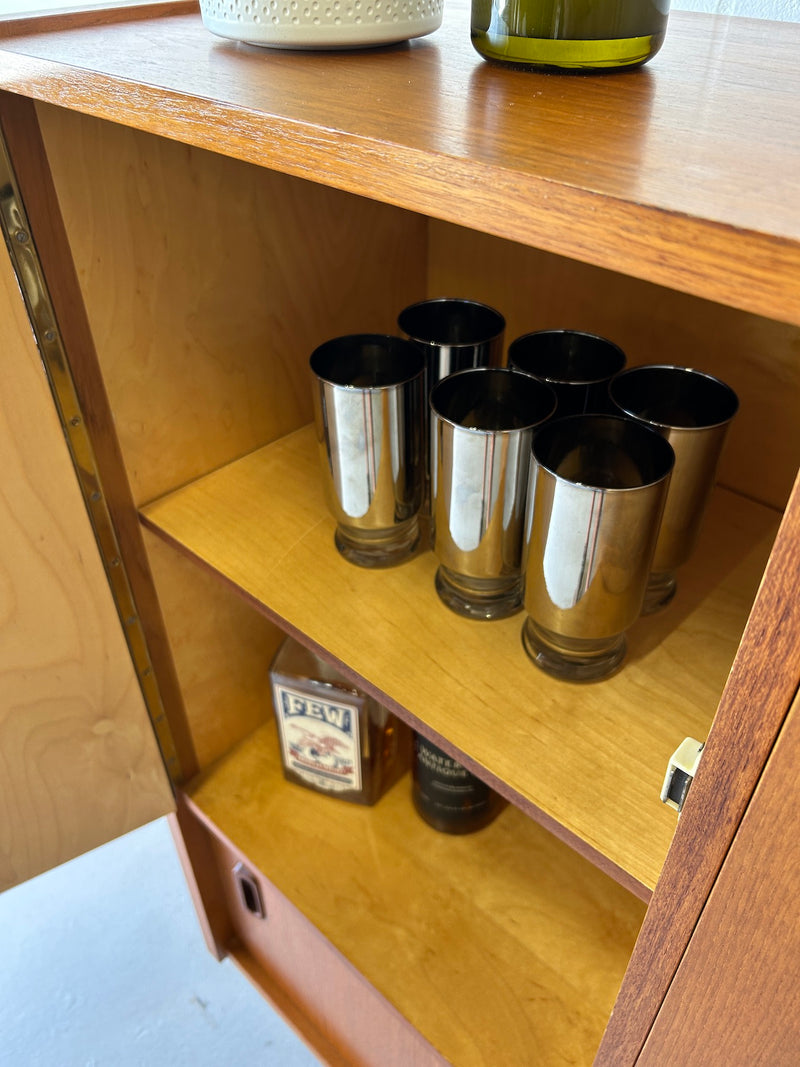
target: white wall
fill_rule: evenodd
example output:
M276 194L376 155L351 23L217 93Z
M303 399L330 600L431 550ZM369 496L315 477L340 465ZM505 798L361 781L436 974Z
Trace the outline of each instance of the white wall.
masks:
M672 0L672 9L691 10L796 22L800 21L800 0ZM0 0L0 16L35 11L56 9L76 6L76 4L109 6L126 0Z
M672 10L691 10L732 15L753 17L796 22L800 21L800 0L672 0Z

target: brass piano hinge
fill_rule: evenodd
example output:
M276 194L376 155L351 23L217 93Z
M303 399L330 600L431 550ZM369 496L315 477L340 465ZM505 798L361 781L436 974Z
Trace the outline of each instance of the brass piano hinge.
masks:
M29 222L27 218L4 136L0 129L0 223L27 310L33 332L68 446L81 490L144 699L170 779L177 784L183 777L173 737L166 717L159 687L152 665L145 633L138 612L96 462L93 448Z

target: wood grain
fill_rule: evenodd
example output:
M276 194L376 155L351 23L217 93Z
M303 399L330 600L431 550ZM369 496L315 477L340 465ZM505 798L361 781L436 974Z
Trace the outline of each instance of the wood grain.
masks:
M183 795L179 790L176 795L176 811L167 818L178 857L195 909L196 916L207 947L214 957L220 960L224 958L233 939L232 926L220 877L207 835L189 810Z
M282 985L269 969L256 959L246 945L237 939L230 952L229 957L262 995L268 1000L284 1019L317 1055L327 1067L351 1067L329 1040L322 1035L316 1027L312 1028L307 1016L298 1007L293 1000L284 993Z
M800 323L800 296L794 281L800 268L800 225L797 218L800 147L794 134L800 121L800 75L796 62L800 28L675 12L661 53L644 69L616 77L558 77L496 68L480 59L469 44L465 0L447 4L442 28L429 37L400 48L341 54L271 54L215 39L194 14L9 38L3 42L2 87L19 93L476 229L770 317Z
M311 391L307 365L311 350L329 337L352 332L394 332L398 310L425 295L425 221L408 213L56 108L39 107L43 135L134 498L141 504L297 428L311 418Z
M90 2L86 6L76 1L72 7L65 7L57 11L47 11L46 0L42 0L43 11L26 15L15 14L9 15L0 12L0 39L32 33L58 31L83 26L96 27L143 17L150 18L189 12L198 12L198 0L134 0L103 7Z
M644 906L511 806L481 833L458 838L436 833L415 814L406 777L372 808L350 805L283 781L274 726L263 728L190 788L191 805L249 860L446 1059L463 1067L529 1062L533 1050L537 1065L588 1063L594 1052L642 916ZM393 1059L374 1055L354 1062L394 1063Z
M285 634L263 616L256 612L229 588L146 530L145 542L169 636L170 646L182 692L199 767L203 768L226 752L272 715L269 685L269 665Z
M169 770L175 780L191 775L197 765L157 600L119 442L114 418L98 365L97 352L82 297L79 280L55 194L32 102L0 93L0 118L23 199L63 348L69 361L69 372L94 455L94 462L117 542L159 690L159 701L164 707L176 756Z
M800 681L800 600L793 595L800 566L800 479L797 480L727 683L658 886L652 900L596 1063L600 1067L634 1063L683 955L699 915L718 874Z
M719 482L745 495L782 509L790 494L800 456L800 329L551 254L447 224L431 223L429 241L429 287L431 294L467 294L501 309L507 320L506 341L536 329L583 329L611 338L625 350L629 365L660 362L694 367L722 378L736 390L741 405L727 438L719 473Z
M529 662L519 642L523 615L490 624L464 620L443 607L434 591L435 557L428 551L398 568L374 573L344 562L333 547L333 524L323 502L314 434L310 426L145 508L145 523L226 579L256 606L332 656L413 724L443 737L459 757L646 898L657 880L675 826L674 814L660 803L659 794L668 759L685 736L705 737L724 684L778 523L774 512L727 493L719 494L694 561L681 573L681 590L669 613L639 622L630 634L630 660L621 674L598 685L578 687L546 677Z
M800 984L800 924L798 920L797 887L800 876L800 854L797 847L797 768L800 755L800 700L796 698L691 940L674 981L637 1063L645 1067L680 1061L686 1050L686 1033L691 1034L691 1062L694 1067L716 1067L719 1063L795 1067L800 1047L800 1014L797 1007Z
M0 255L0 450L3 460L0 499L0 863L0 891L172 810L173 798L144 704L22 299L5 249Z
M252 861L197 821L207 833L224 889L235 933L231 954L274 1004L289 1023L329 1067L367 1067L378 1062L384 1067L445 1067L445 1061L352 966L270 881L253 868ZM256 918L243 903L233 870L238 863L243 863L250 879L258 886L267 919Z
M753 315L800 325L800 109L799 28L676 13L663 51L650 66L626 76L562 78L491 68L470 51L463 0L447 5L443 30L410 46L344 55L273 54L216 40L195 14L19 27L0 44L3 119L46 257L59 311L143 598L142 610L163 652L158 674L171 686L172 666L131 506L130 477L139 504L294 428L307 412L296 398L301 346L361 307L357 292L320 274L342 243L351 255L375 218L387 229L362 264L369 294L381 291L383 261L412 212L488 235L441 244L435 224L429 261L421 217L401 251L396 294L430 289L422 275L473 283L492 260L482 254L496 237L539 252L517 258L509 243L501 247L503 286L519 262L531 287L541 266L551 276L548 303L560 277L591 288L601 267L607 273L581 308L603 307L609 334L625 304L626 344L651 343L655 322L668 323L681 345L708 343L702 354L736 375L746 403L724 475L736 489L780 505L785 497L796 438L797 334ZM434 597L429 554L388 575L364 575L335 556L308 440L301 431L147 507L144 521L264 614L316 645L568 843L645 899L659 881L597 1060L616 1067L633 1063L663 1002L797 686L800 630L797 601L799 489L792 502L737 654L737 645L771 545L775 514L730 493L718 493L703 542L668 613L634 628L629 663L615 680L579 691L540 678L520 654L517 619L487 628L451 617ZM206 825L216 822L391 1000L460 1062L527 1062L545 1037L541 1061L588 1063L627 961L641 908L606 906L617 887L510 807L488 836L457 842L414 836L396 790L386 798L391 819L376 837L370 813L331 814L281 805L282 782L263 773L272 748L267 725L197 788ZM265 375L258 359L267 326L253 295L285 274L328 302L309 327L279 320L280 352ZM709 741L671 848L675 817L656 800L667 757L687 733ZM70 241L63 232L27 97L39 102ZM720 931L737 907L722 894L709 913L709 930ZM228 300L245 357L223 351ZM674 299L667 289L734 307L744 317ZM687 956L690 992L717 965ZM184 568L172 560L166 581L180 612ZM472 256L465 274L442 270L441 251ZM225 243L227 224L246 247L241 262ZM525 313L523 285L509 302L513 322ZM112 404L100 379L92 334L98 337ZM274 378L279 383L264 418L260 395ZM459 877L443 891L440 867L452 864ZM731 886L758 893L740 866ZM560 274L556 257L579 262L577 272ZM118 449L112 410L128 443ZM245 708L230 739L252 721ZM229 412L248 411L243 431ZM255 313L259 341L245 334ZM276 189L276 212L261 202ZM465 997L451 996L454 974ZM296 834L310 845L296 856ZM182 722L177 685L173 715Z

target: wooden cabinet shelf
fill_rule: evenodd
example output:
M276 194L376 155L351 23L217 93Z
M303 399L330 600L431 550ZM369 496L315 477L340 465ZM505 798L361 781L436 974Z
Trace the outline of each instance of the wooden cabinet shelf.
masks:
M314 430L310 425L145 507L142 514L146 525L228 581L253 605L325 651L415 726L447 740L461 758L510 798L646 900L657 880L675 827L675 815L660 803L659 792L669 757L685 736L706 737L777 527L776 512L719 489L696 556L681 573L678 598L664 616L641 620L630 635L630 660L618 676L596 685L576 686L548 678L527 660L520 642L521 616L488 624L460 619L440 603L432 585L437 562L430 551L391 571L366 571L342 561L333 544L333 524L324 505Z
M664 48L648 67L617 76L560 77L488 65L470 48L466 0L447 0L442 30L404 46L338 54L271 52L213 38L190 1L0 21L0 220L26 303L11 284L4 289L31 317L92 519L128 642L174 790L176 837L211 951L233 956L329 1064L366 1066L589 1063L599 1044L598 1067L632 1067L666 1003L707 1002L697 982L681 988L680 971L800 684L799 490L790 496L800 448L800 65L800 26L674 12ZM435 559L429 550L386 572L358 569L339 557L321 490L307 362L316 344L347 332L396 332L398 311L420 298L460 294L495 305L507 317L506 341L536 328L585 328L619 342L630 363L684 363L723 377L741 398L700 542L669 609L632 627L626 664L614 678L582 687L552 680L528 662L519 639L523 618L475 623L450 613L434 594ZM268 663L286 631L318 650L408 722L466 764L511 801L494 825L460 840L436 834L414 814L406 781L367 811L286 784L280 772L268 693ZM658 799L668 759L687 735L707 742L681 820ZM266 923L237 896L238 863L251 869L268 902ZM113 717L107 710L97 734L115 752ZM800 980L787 964L785 988Z
M5 27L3 83L14 91L257 164L785 321L800 323L800 297L792 280L800 269L800 232L794 206L800 149L792 133L800 124L799 26L787 25L775 33L748 21L673 12L664 48L651 66L621 77L566 78L497 69L479 58L470 45L467 0L447 0L441 30L411 46L335 55L334 66L318 54L267 52L217 40L205 30L196 12L147 17L146 9L99 27L91 13L59 33L64 18Z
M260 729L187 789L192 808L248 859L449 1062L463 1066L527 1062L533 1048L541 1066L588 1063L596 1050L644 913L643 905L510 805L488 829L461 837L446 836L426 826L413 809L407 775L370 809L316 794L283 781L274 726ZM268 917L263 938L270 938Z

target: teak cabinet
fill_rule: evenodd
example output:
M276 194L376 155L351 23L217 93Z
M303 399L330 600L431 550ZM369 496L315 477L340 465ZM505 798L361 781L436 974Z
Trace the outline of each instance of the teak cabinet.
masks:
M611 77L537 75L492 67L470 50L466 6L450 2L441 31L409 46L345 54L271 53L212 38L191 2L0 22L0 113L5 149L0 204L10 257L2 262L2 619L0 757L8 773L0 794L0 872L6 886L167 810L210 949L233 957L326 1062L337 1064L663 1064L691 1050L691 1064L797 1062L796 765L800 744L792 706L800 677L800 496L791 494L800 452L800 28L740 20L674 14L664 51L642 71ZM520 618L484 625L457 618L437 601L430 552L388 572L363 572L337 557L319 483L306 360L318 342L344 332L394 331L397 312L410 301L446 293L485 299L507 315L507 340L531 329L570 325L612 336L635 362L680 362L720 374L742 398L700 544L669 610L634 626L626 667L610 681L581 687L546 679L523 656ZM309 644L498 789L511 802L491 828L461 839L435 833L414 814L406 778L371 810L339 803L283 782L269 698L268 664L285 632ZM687 735L708 741L681 819L658 800L669 756Z

